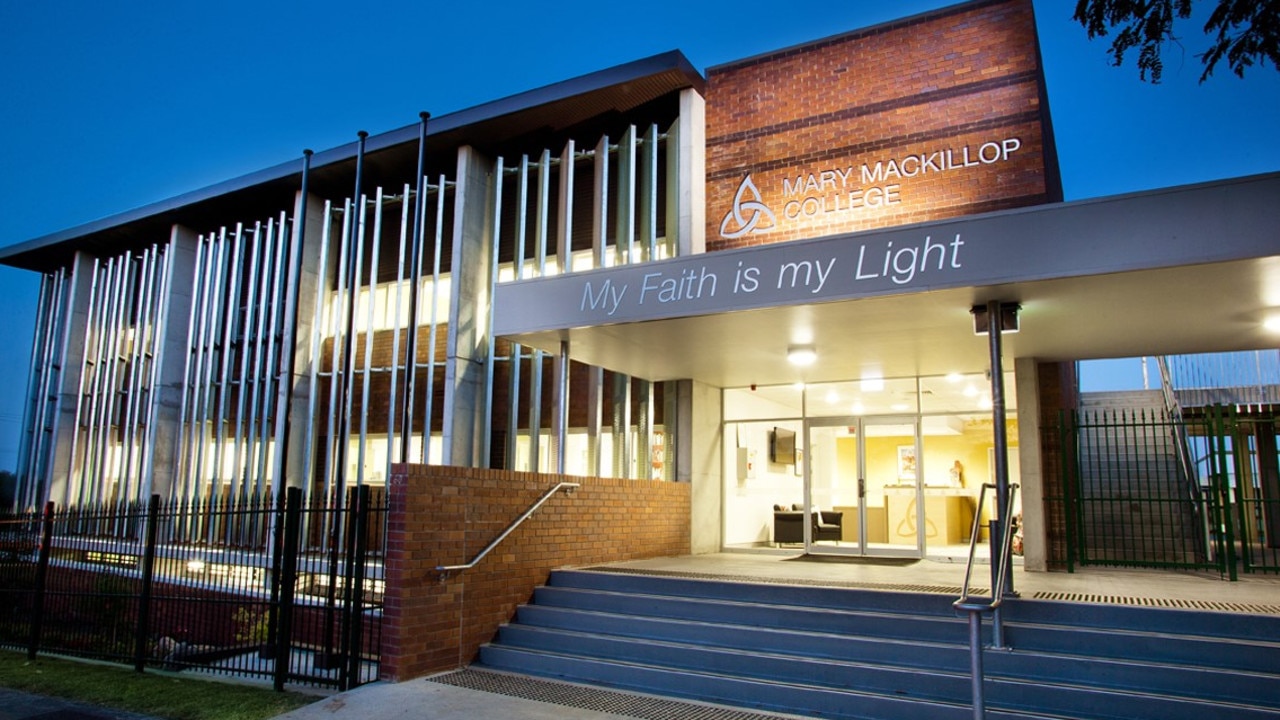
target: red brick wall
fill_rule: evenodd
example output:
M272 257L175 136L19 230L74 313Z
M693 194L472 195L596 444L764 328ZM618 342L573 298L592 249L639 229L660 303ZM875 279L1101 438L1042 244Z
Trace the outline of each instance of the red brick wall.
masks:
M690 552L690 488L689 484L595 478L585 478L495 470L428 466L395 466L391 478L391 503L388 525L382 678L397 681L469 664L477 651L556 568L641 558L682 555ZM583 484L571 494L557 493L476 567L441 579L434 567L468 562L554 485L563 480Z
M972 3L761 56L707 71L707 248L711 250L766 244L1061 200L1030 0L1002 0ZM756 212L745 206L737 219L729 214L748 174L759 195L747 191L740 200L761 202L774 213L775 223L762 214L754 232L733 237ZM891 160L915 177L873 177L877 162L886 174ZM977 159L980 153L1001 160L987 164ZM803 189L790 194L784 182ZM864 177L863 166L873 171L871 180ZM934 171L947 162L956 169Z
M1050 569L1065 569L1067 565L1067 536L1066 500L1067 487L1063 474L1064 450L1060 438L1061 416L1064 410L1078 409L1077 381L1074 362L1043 362L1037 364L1040 406L1043 494L1045 498L1045 513L1047 546L1047 561Z

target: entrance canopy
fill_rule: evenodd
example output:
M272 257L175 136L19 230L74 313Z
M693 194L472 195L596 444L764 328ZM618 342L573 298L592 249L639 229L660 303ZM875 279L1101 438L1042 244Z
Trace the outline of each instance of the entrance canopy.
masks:
M1004 340L1008 356L1053 360L1273 348L1278 339L1262 325L1280 306L1280 173L1186 187L973 216L966 218L728 251L503 284L496 289L495 335L554 352L567 339L572 359L655 381L688 378L722 387L873 376L982 371L989 364L987 342L974 336L970 308L994 300L1021 303L1021 329ZM788 348L812 344L819 361L803 369L787 363Z

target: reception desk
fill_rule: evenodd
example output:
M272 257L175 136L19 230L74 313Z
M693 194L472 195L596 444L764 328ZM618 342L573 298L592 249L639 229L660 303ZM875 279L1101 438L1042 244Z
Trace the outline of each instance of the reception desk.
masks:
M888 532L887 507L883 506L867 506L867 543L888 543ZM842 528L842 542L858 543L860 523L858 506L837 506L832 509L843 513Z
M926 488L924 492L925 516L925 536L927 544L938 545L967 543L972 525L972 500L968 492L959 488ZM915 487L885 488L889 543L914 546L917 541L917 495Z

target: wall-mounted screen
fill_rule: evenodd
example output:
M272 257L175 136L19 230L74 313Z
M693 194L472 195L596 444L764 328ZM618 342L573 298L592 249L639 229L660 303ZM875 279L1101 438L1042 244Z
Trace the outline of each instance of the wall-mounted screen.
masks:
M776 427L770 432L770 461L779 464L794 464L796 460L796 432L784 428Z

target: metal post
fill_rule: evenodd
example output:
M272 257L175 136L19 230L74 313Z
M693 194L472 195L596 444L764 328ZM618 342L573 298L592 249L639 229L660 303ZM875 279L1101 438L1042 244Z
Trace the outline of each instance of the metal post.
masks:
M422 438L422 455L424 463L430 463L430 446L434 416L435 372L437 361L437 347L439 324L439 306L440 272L443 249L443 230L445 215L445 175L440 175L438 179L432 279L428 360L427 366L428 376Z
M135 670L140 673L144 671L146 663L152 599L157 538L160 496L152 494L147 509L147 518L146 541L141 571L141 589L135 633Z
M279 605L275 652L276 661L273 676L273 686L276 691L282 691L289 673L292 650L292 634L294 593L296 584L301 514L302 490L295 487L285 489L284 517L282 521L277 521L283 528L283 536L281 544L278 580L275 584L279 589Z
M406 356L406 390L402 415L405 427L401 437L401 460L408 463L413 432L413 409L416 384L417 342L417 331L419 316L419 303L418 296L421 279L421 261L425 216L425 157L428 121L431 115L425 111L419 113L420 121L419 128L417 168L415 178L416 190L414 198L415 205L410 257L410 309Z
M981 613L977 610L968 610L968 617L971 677L971 688L973 716L974 720L985 720L985 706L983 682L984 675L983 660L983 650L981 640Z
M42 535L36 571L34 593L34 606L32 610L32 622L27 654L28 660L35 660L42 636L44 609L46 597L47 575L50 558L54 509L55 505L53 501L48 501L45 506L42 527Z
M998 299L987 302L989 350L990 357L996 489L996 520L992 521L989 540L992 560L992 588L1000 586L999 577L1002 570L998 561L999 543L1002 536L1001 528L1011 522L1009 500L1006 412L1004 392L1002 356L1002 303ZM1011 567L1003 568L1006 591L1012 594L1014 590Z
M281 346L277 371L277 393L275 415L275 434L276 454L273 471L273 481L277 493L282 492L287 483L285 477L289 447L289 430L293 391L292 375L296 361L297 349L296 333L299 323L301 280L303 263L302 258L307 220L310 166L313 153L311 149L304 149L297 213L290 234L290 246L287 264L280 270L289 272L285 287L285 305L280 327ZM310 432L314 417L314 369L318 363L317 350L310 355L312 385L308 397L311 404L304 453L304 471L301 478L304 488L310 486L309 470L313 451ZM322 306L323 272L327 247L327 229L321 249L320 270L317 279L316 311L317 317ZM311 325L313 338L319 335L319 321Z
M502 197L504 169L502 156L497 156L493 173L494 181L494 198L493 205L489 290L491 298L498 284L500 261L500 236L502 212ZM487 335L485 402L484 416L486 427L482 437L482 461L485 467L492 467L493 410L496 340L495 334L491 330ZM494 325L495 303L489 302L487 327L492 329Z

